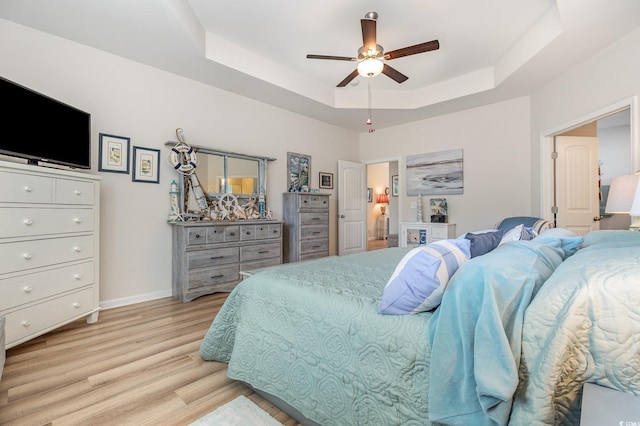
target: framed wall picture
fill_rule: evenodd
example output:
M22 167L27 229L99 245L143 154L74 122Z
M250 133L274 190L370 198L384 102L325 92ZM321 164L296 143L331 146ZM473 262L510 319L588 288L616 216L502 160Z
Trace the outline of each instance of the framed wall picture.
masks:
M463 194L463 149L452 150L413 155L406 156L406 165L405 184L408 196L427 195Z
M392 182L391 195L397 197L399 192L399 182L398 175L393 175L392 178Z
M99 160L98 169L99 171L129 174L129 158L130 138L126 137L100 133L99 136Z
M159 166L160 150L133 146L133 166L132 181L136 182L159 183Z
M311 156L307 155L290 152L287 153L287 172L288 192L297 192L310 189L311 183Z
M332 173L320 172L319 175L319 188L322 189L333 189L333 175Z

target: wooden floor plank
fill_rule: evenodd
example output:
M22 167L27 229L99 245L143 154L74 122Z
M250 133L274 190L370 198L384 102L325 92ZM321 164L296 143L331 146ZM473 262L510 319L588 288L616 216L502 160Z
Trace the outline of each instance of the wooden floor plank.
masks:
M286 426L298 426L297 422L243 384L226 377L227 364L202 360L199 355L199 346L213 319L226 299L227 292L201 297L189 303L182 303L172 298L165 298L100 312L99 321L93 325L80 320L7 350L6 364L0 384L0 425L146 425L187 425L240 395L246 395Z

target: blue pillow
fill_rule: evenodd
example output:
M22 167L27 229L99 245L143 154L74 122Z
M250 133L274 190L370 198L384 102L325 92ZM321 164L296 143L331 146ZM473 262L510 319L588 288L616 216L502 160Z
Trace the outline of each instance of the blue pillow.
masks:
M464 238L468 239L470 242L470 252L471 258L485 254L497 247L501 241L504 233L501 229L496 231L475 234L477 233L467 233Z
M583 241L583 237L578 235L572 231L562 228L553 228L546 231L532 240L535 241L558 248L561 248L564 254L564 259L565 259L574 254L581 246Z
M380 314L407 314L423 312L435 309L440 303L447 284L451 276L457 271L458 267L466 262L470 257L470 241L466 239L439 240L433 243L415 248L405 255L396 267L383 292L380 309Z

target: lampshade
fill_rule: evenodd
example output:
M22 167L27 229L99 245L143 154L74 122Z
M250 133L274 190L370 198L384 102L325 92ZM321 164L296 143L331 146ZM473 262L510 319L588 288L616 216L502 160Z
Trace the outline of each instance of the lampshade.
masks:
M377 203L380 204L388 204L389 202L389 198L387 194L379 194L377 198Z
M638 189L638 183L640 175L623 175L612 178L611 182L605 210L606 213L626 213L632 216L640 216L640 195Z
M358 64L357 68L359 75L366 77L372 77L377 75L381 73L384 66L383 62L377 59L373 58L369 58L362 61Z

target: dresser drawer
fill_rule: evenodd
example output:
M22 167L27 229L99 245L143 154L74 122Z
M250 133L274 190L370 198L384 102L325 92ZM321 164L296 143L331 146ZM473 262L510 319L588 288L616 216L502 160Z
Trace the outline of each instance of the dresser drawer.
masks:
M240 241L240 226L212 226L206 228L206 240L208 244L214 243L229 242ZM199 228L201 233L203 228ZM200 244L203 242L199 242Z
M0 172L0 181L3 183L0 186L0 202L27 203L51 203L53 200L53 186L54 178L17 173Z
M95 309L92 304L93 298L93 288L90 287L83 290L28 307L4 314L6 317L6 336L7 346L18 340L21 340L41 333L45 330L50 329L90 312Z
M267 267L276 266L282 264L282 259L279 257L275 257L271 258L265 258L253 261L242 263L242 271L256 271L254 270Z
M247 246L241 247L241 260L244 264L244 262L256 260L264 258L281 257L281 243L272 243L270 244L258 244L251 246Z
M93 209L78 209L34 208L0 208L0 214L3 219L3 228L2 237L15 237L30 236L76 232L89 232L93 230L93 225L94 213Z
M212 268L201 269L189 271L188 278L188 289L191 290L203 287L213 286L229 282L236 282L240 280L240 270L239 265L237 262L236 264Z
M301 241L300 246L300 254L302 255L307 253L316 252L328 252L328 243L327 239L319 239L317 240L305 240Z
M305 261L309 260L322 258L328 256L328 253L324 251L321 251L317 252L301 253L299 257L299 261Z
M304 209L307 208L320 209L324 209L324 208L328 209L329 204L327 196L321 196L310 194L300 194L300 208Z
M311 225L324 225L328 224L328 212L304 212L300 214L300 226Z
M431 229L431 239L447 239L447 228L445 227L438 227L432 226Z
M248 241L256 239L256 226L254 225L241 225L240 228L240 240L243 241Z
M211 267L211 266L227 264L236 262L239 262L239 247L231 247L229 248L225 248L205 250L189 252L187 255L187 266L189 270L193 269Z
M313 225L311 226L302 226L300 229L300 237L303 241L305 239L316 238L328 238L328 225Z
M44 239L6 243L0 244L0 269L3 273L16 272L33 268L64 263L72 261L85 259L93 257L93 236L87 236L62 237L50 239Z
M54 202L62 204L93 205L95 201L94 184L89 182L65 179L55 179L55 185Z
M94 262L88 262L62 267L40 272L17 276L0 280L0 311L13 307L29 303L67 291L76 289L93 283L94 279Z

